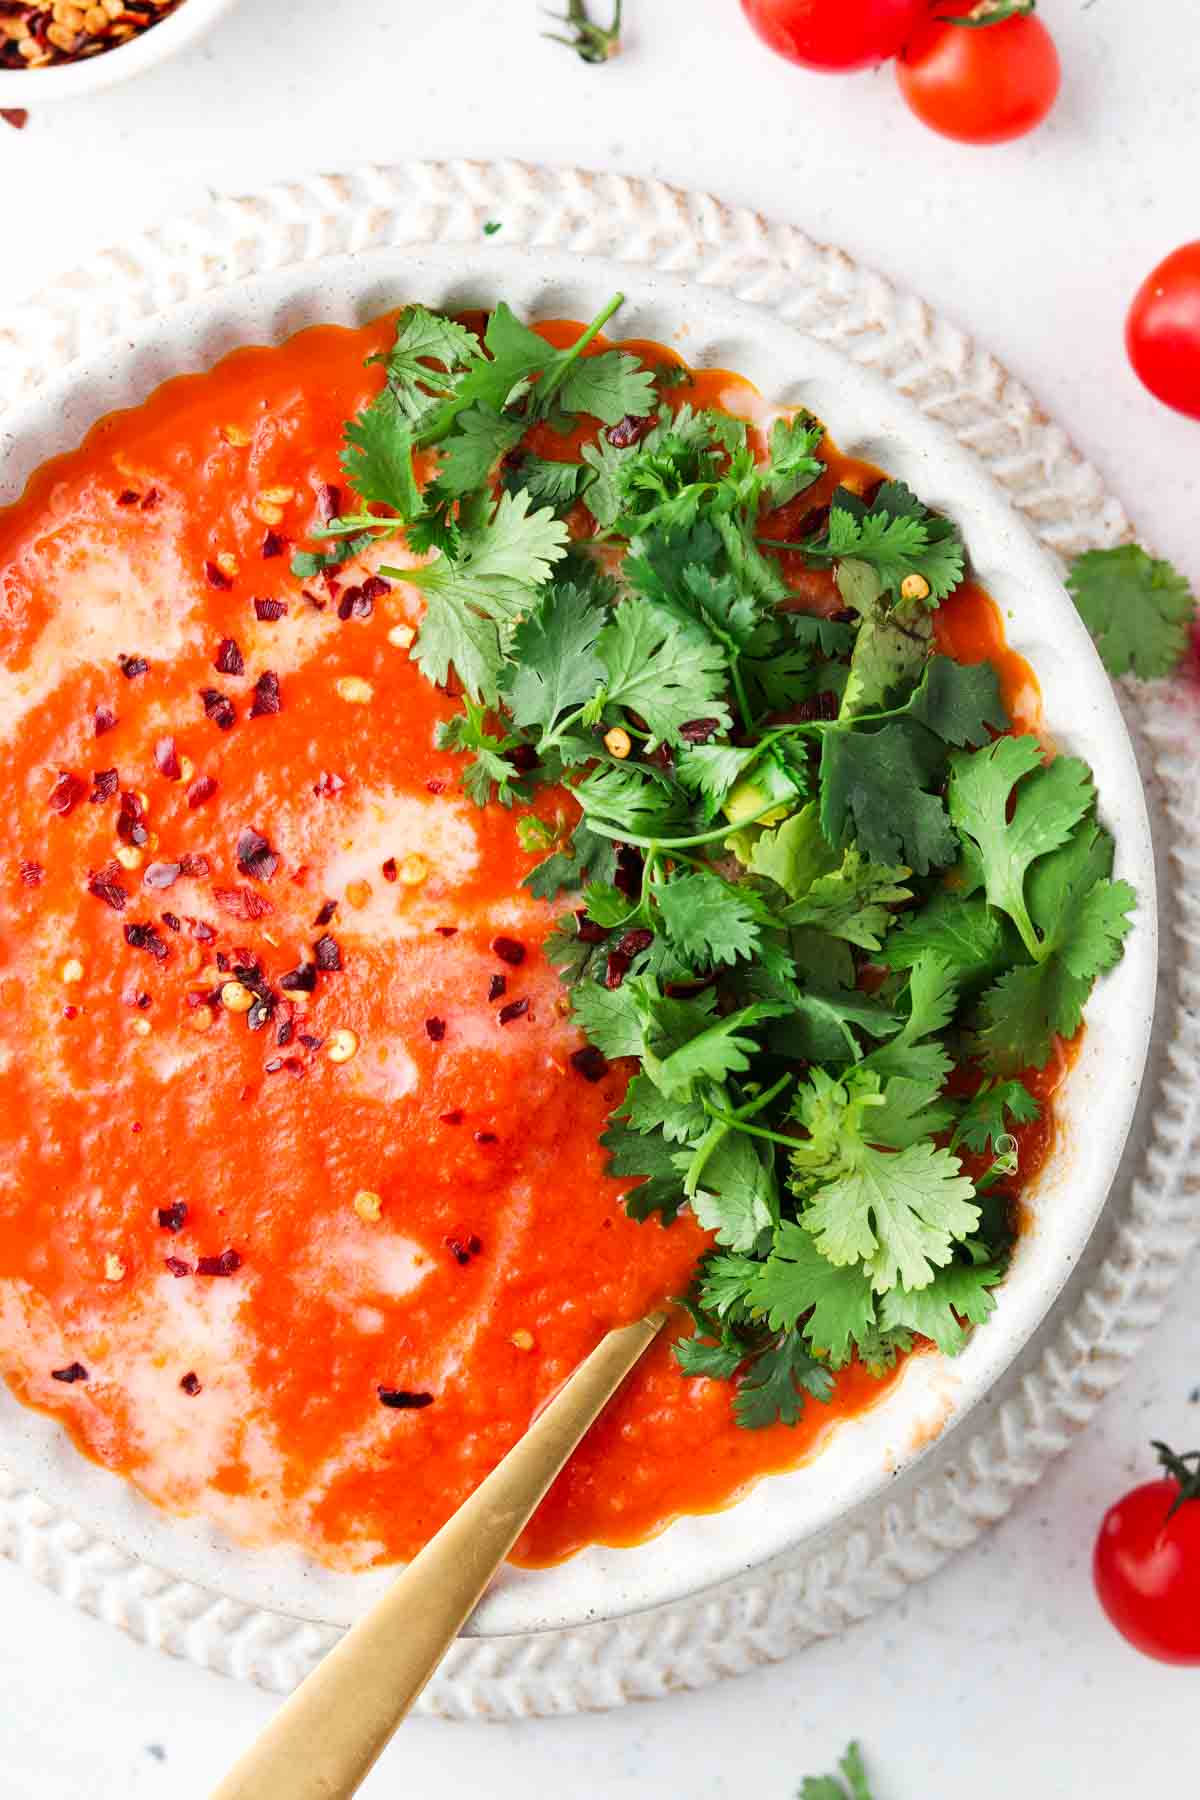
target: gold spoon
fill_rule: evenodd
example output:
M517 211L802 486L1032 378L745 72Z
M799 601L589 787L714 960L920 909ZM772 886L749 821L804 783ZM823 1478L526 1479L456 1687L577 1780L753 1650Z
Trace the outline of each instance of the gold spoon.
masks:
M535 1419L529 1430L371 1608L304 1681L213 1794L212 1800L348 1800L357 1790L435 1670L558 1473L607 1402L662 1328L666 1315L659 1312L608 1333Z

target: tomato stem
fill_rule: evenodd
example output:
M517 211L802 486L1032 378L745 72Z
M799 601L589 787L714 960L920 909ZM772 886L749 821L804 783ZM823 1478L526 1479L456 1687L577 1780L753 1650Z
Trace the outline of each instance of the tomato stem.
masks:
M1178 1454L1160 1440L1153 1440L1152 1446L1158 1454L1159 1461L1166 1473L1178 1483L1179 1491L1167 1515L1168 1523L1186 1502L1200 1501L1200 1450Z

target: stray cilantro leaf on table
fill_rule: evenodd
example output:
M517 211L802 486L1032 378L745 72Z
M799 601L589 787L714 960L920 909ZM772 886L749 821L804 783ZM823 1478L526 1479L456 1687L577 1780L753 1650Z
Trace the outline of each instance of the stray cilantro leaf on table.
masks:
M1140 546L1128 544L1109 549L1084 552L1071 563L1066 585L1109 673L1116 677L1132 672L1144 681L1170 676L1186 654L1197 606L1187 582L1164 560L1152 559Z
M858 1743L851 1743L839 1763L837 1775L805 1778L797 1800L873 1800Z

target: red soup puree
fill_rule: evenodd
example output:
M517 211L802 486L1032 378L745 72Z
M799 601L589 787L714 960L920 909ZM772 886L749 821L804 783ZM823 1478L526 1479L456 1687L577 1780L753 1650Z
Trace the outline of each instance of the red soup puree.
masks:
M5 762L0 969L0 1358L16 1396L59 1417L80 1449L171 1510L208 1516L246 1544L291 1543L338 1567L411 1557L521 1435L534 1412L605 1331L684 1291L707 1238L694 1221L634 1223L597 1140L626 1080L619 1067L592 1081L543 942L559 909L530 897L513 814L474 806L459 787L460 757L435 748L435 726L457 710L407 659L420 596L358 565L306 586L289 573L291 544L338 504L341 426L379 386L363 359L391 338L383 320L363 330L311 329L276 349L245 349L97 425L79 450L48 465L0 518L0 704ZM678 1515L726 1506L762 1475L809 1459L831 1428L887 1391L855 1365L795 1428L738 1429L728 1384L685 1378L660 1340L578 1452L518 1545L518 1562L546 1565L589 1543L636 1543ZM966 587L938 613L939 647L964 660L993 659L1022 724L1036 725L1037 689L984 594ZM763 404L735 375L702 371L687 398L756 416ZM1050 1143L1049 1113L1021 1135L1026 1177ZM835 457L823 488L878 473Z

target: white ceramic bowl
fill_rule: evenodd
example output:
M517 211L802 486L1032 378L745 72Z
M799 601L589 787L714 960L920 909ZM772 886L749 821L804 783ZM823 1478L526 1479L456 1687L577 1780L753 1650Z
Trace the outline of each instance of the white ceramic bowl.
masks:
M164 62L206 33L235 4L237 0L183 0L183 4L162 22L103 53L78 61L34 69L0 70L0 108L33 108L49 102L77 98L106 89Z
M1084 756L1095 770L1103 816L1117 838L1117 871L1135 884L1140 902L1123 961L1093 996L1082 1051L1058 1102L1059 1146L1029 1202L1030 1221L992 1320L953 1363L932 1355L913 1358L875 1410L835 1428L818 1457L791 1473L765 1479L724 1513L678 1520L653 1542L628 1550L592 1548L549 1572L505 1571L472 1623L480 1635L519 1633L615 1617L687 1595L796 1548L887 1487L949 1425L959 1423L1017 1355L1056 1298L1093 1230L1117 1168L1143 1073L1153 1009L1156 957L1154 869L1146 808L1134 755L1108 679L1049 559L991 479L953 437L875 375L762 309L677 277L554 249L493 242L341 255L255 278L166 312L49 383L0 427L0 500L12 497L39 462L74 445L97 416L140 401L169 375L206 368L239 343L275 342L316 321L357 323L409 298L456 310L506 297L523 315L590 317L617 287L629 295L618 322L621 334L673 342L690 363L738 369L773 400L806 404L823 417L844 450L878 462L960 523L979 577L1003 611L1010 640L1041 676L1047 727L1059 748ZM0 1454L39 1493L144 1560L251 1606L318 1621L351 1620L385 1577L333 1575L292 1553L248 1554L202 1523L171 1518L148 1505L126 1483L78 1457L54 1422L22 1408L0 1395Z

